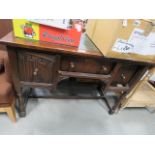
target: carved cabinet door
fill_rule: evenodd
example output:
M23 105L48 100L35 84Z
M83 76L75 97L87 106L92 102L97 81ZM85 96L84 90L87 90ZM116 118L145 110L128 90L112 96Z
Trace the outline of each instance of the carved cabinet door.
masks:
M59 57L55 55L49 56L51 55L39 54L35 54L28 52L18 52L18 63L20 75L20 80L23 81L28 82L32 82L46 84L56 84L58 80L59 59Z

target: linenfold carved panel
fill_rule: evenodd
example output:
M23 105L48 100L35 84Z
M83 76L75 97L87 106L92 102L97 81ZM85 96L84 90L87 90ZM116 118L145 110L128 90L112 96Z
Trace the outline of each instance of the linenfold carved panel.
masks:
M34 54L27 52L19 52L18 55L18 61L19 67L20 77L22 81L34 82L45 83L51 83L55 82L55 77L57 73L57 69L56 71L57 65L57 57L55 56L50 57L50 58L45 56L45 55Z

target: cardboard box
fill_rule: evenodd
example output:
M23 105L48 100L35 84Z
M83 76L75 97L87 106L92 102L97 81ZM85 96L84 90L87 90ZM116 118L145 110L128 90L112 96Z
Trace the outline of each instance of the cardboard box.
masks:
M28 39L35 40L39 40L40 36L39 35L39 24L33 23L25 19L13 19L13 28L14 34L16 37Z
M13 22L14 35L17 37L22 38L34 40L38 40L43 41L50 42L58 44L62 44L71 46L75 46L77 47L79 45L82 32L82 23L73 23L71 28L67 30L53 27L40 24L32 22L28 20L24 19L14 19Z
M69 30L60 29L56 28L52 28L48 26L42 25L40 27L40 40L43 41L55 43L59 44L63 44L73 46L77 46L79 45L82 32L82 25L77 23L75 23L71 26L73 27Z
M155 63L155 29L154 25L155 25L153 20L135 20L131 19L127 20L115 19L100 19L98 20L92 19L88 21L86 29L86 32L89 37L103 54L106 57L124 59L139 61L154 63Z

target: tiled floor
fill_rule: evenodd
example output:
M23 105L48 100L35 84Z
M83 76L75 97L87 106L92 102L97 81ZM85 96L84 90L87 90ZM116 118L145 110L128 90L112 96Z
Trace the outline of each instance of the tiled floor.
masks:
M101 100L72 100L42 99L30 99L27 108L27 116L24 118L18 118L17 123L12 123L5 114L0 114L0 134L155 134L155 114L151 113L145 109L127 109L116 115L110 115L108 114L104 105Z

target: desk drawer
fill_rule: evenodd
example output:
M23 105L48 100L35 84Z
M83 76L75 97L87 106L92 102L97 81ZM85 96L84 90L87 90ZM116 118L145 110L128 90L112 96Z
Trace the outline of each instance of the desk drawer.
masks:
M131 79L132 81L132 79L138 68L137 66L130 65L124 64L126 65L122 65L122 66L114 78L113 83L113 85L119 84L123 84L123 85L127 84Z
M74 58L66 57L62 57L61 62L61 70L64 71L78 72L87 73L102 74L106 74L104 75L110 74L110 73L114 66L114 63L109 62L105 61L101 61L100 59L82 58L78 57L77 58L73 57Z
M47 56L43 54L35 54L27 52L18 52L18 63L20 76L20 80L23 81L39 83L56 83L58 74L58 66L59 68L58 57L56 56Z

